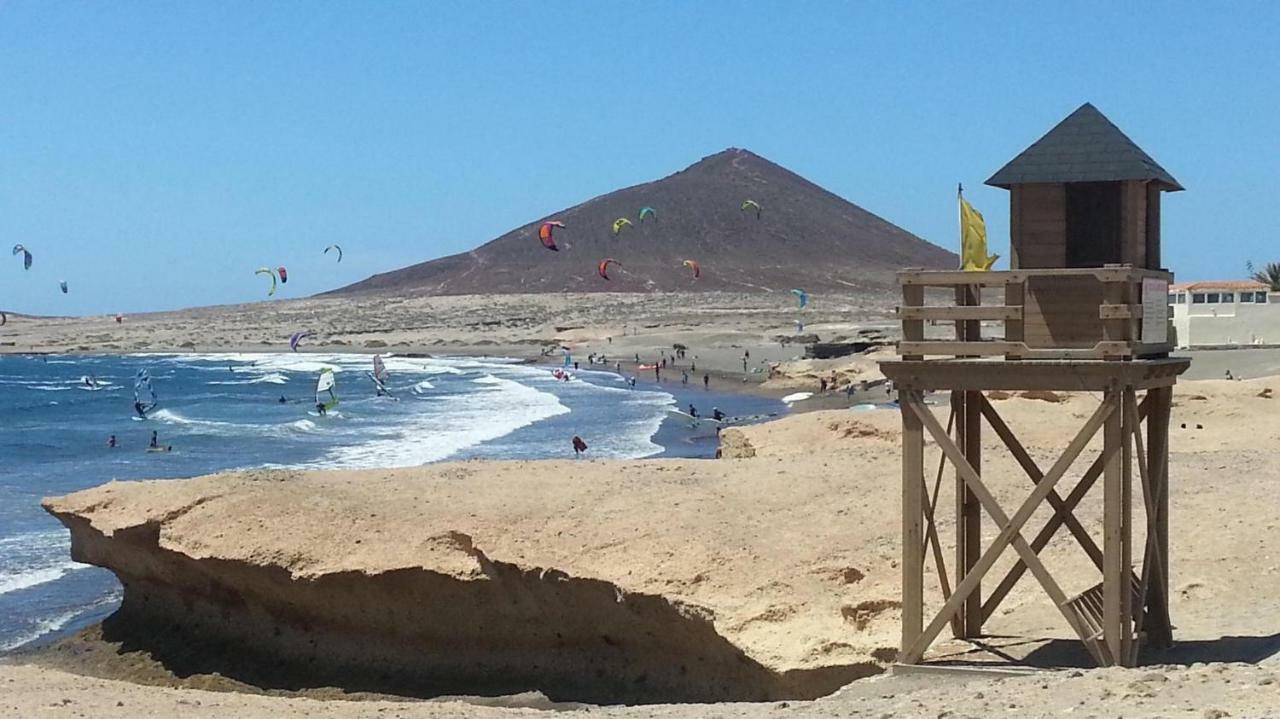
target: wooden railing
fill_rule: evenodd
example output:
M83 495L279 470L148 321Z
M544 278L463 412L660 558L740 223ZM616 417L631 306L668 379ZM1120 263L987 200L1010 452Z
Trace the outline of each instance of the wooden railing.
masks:
M1171 272L1108 264L1098 268L1028 269L980 272L908 270L897 273L904 301L897 311L903 325L899 351L904 359L922 359L933 354L960 357L1003 356L1007 359L1129 359L1165 355L1174 348L1168 324L1167 288L1173 277ZM926 305L927 288L952 288L955 300L953 305ZM954 338L925 338L925 324L954 323ZM984 303L984 288L1004 288L1002 304ZM985 338L983 323L1001 323L1002 327Z

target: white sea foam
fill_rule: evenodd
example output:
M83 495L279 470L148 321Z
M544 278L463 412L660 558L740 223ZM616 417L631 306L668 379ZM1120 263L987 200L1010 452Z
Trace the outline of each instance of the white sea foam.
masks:
M67 391L71 389L71 386L61 385L52 385L44 384L42 385L29 385L30 389L42 391Z
M428 380L423 380L413 385L412 390L415 394L421 394L429 390L434 389L434 385Z
M0 644L0 651L8 651L22 646L61 629L77 618L115 604L119 602L121 598L120 592L111 592L99 598L91 604L82 607L59 613L53 616L37 619L29 630Z
M75 570L89 566L67 560L70 548L69 538L64 532L56 531L22 533L0 539L0 595L33 587L56 580Z
M54 566L40 567L14 572L6 572L0 571L0 595L44 584L58 579L73 571L89 566L69 561L65 561Z
M250 378L234 380L218 380L205 382L206 384L213 385L245 385L266 383L275 384L285 384L289 382L289 378L283 374L277 372L273 372L265 375L255 376Z
M514 380L487 375L475 381L488 388L478 395L473 393L444 395L433 404L431 411L409 416L398 426L390 427L379 437L359 445L336 448L312 466L336 468L364 468L414 466L444 459L470 447L493 440L544 419L569 412L554 394L544 392Z
M311 431L316 429L315 422L305 419L277 424L240 423L192 418L169 409L161 409L149 414L150 418L173 426L187 428L194 433L226 436L251 434L280 436L299 431ZM338 412L330 412L328 416L341 417Z

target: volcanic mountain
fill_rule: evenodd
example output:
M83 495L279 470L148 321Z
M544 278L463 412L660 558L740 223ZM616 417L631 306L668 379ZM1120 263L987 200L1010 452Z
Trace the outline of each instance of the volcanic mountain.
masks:
M727 149L663 179L614 191L523 225L471 251L380 274L326 294L393 292L419 294L534 293L569 291L647 292L652 291L786 291L796 286L815 291L850 293L892 287L894 271L906 267L937 268L956 267L957 257L773 163L746 150ZM544 248L537 237L541 223L556 220L565 224L554 233L558 253ZM596 272L603 258L615 258L605 281ZM700 279L681 263L688 258L700 263ZM634 223L613 234L613 223L622 216ZM740 209L748 198L759 204L760 212ZM637 217L642 207L653 207L657 216Z

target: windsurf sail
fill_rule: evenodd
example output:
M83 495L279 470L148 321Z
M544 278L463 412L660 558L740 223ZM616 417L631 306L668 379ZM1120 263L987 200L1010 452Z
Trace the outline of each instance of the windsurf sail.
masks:
M157 396L153 386L151 378L147 369L143 368L138 371L135 376L134 391L135 403L141 406L144 412L154 408L158 402Z
M296 332L290 336L290 347L293 352L297 352L299 344L302 339L313 336L311 332Z
M373 359L373 370L368 375L375 385L379 396L383 395L392 396L386 384L390 376L380 355L375 355Z
M316 404L323 407L327 412L340 404L336 393L336 381L334 373L332 369L327 367L321 370L318 380L316 390Z

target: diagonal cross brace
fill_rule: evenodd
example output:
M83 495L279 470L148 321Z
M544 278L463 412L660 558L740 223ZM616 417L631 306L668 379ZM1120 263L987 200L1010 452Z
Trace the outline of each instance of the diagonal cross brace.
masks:
M903 653L898 661L909 664L918 663L928 647L1010 544L1036 577L1082 641L1088 644L1088 637L1067 608L1067 597L1019 532L1110 415L1117 410L1118 396L1108 396L1084 425L1062 455L1011 518L1006 515L963 454L930 411L914 394L904 393L900 398L903 406L908 408L917 417L949 459L966 484L1001 530L971 571L957 586L936 617Z
M1072 512L1088 493L1096 481L1103 473L1106 456L1100 454L1085 472L1065 500L1064 507L1067 512ZM989 595L983 609L984 622L991 617L998 606L1021 578L1027 569L1025 565L1019 562L1009 570L1005 577ZM1065 521L1066 515L1055 513L1031 542L1032 549L1037 553L1045 547ZM1138 413L1139 421L1146 418L1149 411L1149 401L1145 399L1139 404Z
M1043 481L1044 474L1024 447L985 396L978 394L981 398L981 410L983 415L1034 484ZM1083 526L1070 510L1066 509L1065 500L1055 489L1047 495L1047 500L1056 513L1061 514L1067 527L1093 561L1100 572L1103 567L1103 553Z

